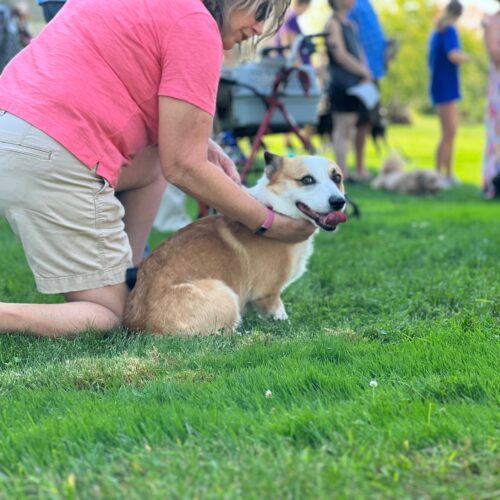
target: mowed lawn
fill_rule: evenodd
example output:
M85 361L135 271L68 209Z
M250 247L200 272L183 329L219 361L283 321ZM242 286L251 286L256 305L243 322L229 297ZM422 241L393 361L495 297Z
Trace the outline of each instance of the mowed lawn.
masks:
M429 199L375 192L363 184L348 188L362 210L362 218L349 220L336 234L318 234L308 273L283 294L290 320L281 324L249 315L236 336L185 339L127 335L123 330L101 335L91 332L71 341L0 335L0 498L431 498L498 498L500 491L500 375L500 203L483 202L479 195L482 131L479 125L461 133L456 168L460 178L471 183ZM61 299L37 295L19 245L4 222L0 220L0 301L52 301ZM420 166L431 167L437 125L427 118L412 127L390 129L390 142ZM375 168L382 160L370 146L369 166ZM272 147L281 148L281 139L271 140ZM153 245L165 235L153 234Z

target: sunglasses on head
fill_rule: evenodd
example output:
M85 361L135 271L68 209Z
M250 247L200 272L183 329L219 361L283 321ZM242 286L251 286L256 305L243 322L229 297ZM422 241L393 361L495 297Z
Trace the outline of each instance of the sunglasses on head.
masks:
M256 21L260 23L266 21L270 14L271 13L272 5L270 1L267 1L260 4L256 11L255 16Z

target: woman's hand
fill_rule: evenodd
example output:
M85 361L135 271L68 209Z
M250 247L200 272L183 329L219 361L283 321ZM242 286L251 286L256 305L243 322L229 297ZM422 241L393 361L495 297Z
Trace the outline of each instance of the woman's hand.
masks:
M241 184L241 179L239 174L234 163L231 159L217 143L211 139L210 139L208 143L208 161L209 161L219 167L235 182L239 185Z
M302 220L296 219L276 213L275 214L275 218L270 228L262 236L291 243L298 243L306 240L314 233L317 228L313 223L303 219Z
M368 67L364 67L361 75L359 76L361 76L363 80L361 81L365 82L369 82L373 81L373 78L370 70Z

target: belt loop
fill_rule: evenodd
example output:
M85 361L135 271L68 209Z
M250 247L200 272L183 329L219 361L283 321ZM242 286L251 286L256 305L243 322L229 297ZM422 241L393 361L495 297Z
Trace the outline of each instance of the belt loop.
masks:
M6 110L0 109L0 116L3 116L6 112Z

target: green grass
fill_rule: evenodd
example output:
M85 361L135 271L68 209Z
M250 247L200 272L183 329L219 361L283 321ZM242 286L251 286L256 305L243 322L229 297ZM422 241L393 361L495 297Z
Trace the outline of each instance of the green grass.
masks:
M291 320L281 324L249 316L237 336L185 339L129 336L117 330L101 337L90 332L75 340L52 340L13 336L0 337L0 498L403 498L493 498L499 496L500 348L500 230L500 204L481 202L477 186L467 185L425 200L376 192L357 184L350 193L361 204L363 215L344 224L338 234L319 234L307 274L283 295ZM0 301L60 300L36 294L20 248L4 222L0 220ZM391 139L423 166L432 165L432 153L420 150L426 140L417 129L392 130ZM459 172L479 172L480 147L475 143L476 151L458 164ZM370 165L375 166L376 155L370 152ZM154 233L153 244L164 236Z
M427 116L417 114L412 118L413 126L390 125L387 134L387 147L381 145L379 153L371 140L367 142L366 158L368 167L373 170L378 169L388 152L393 149L399 152L408 163L408 167L434 168L434 156L436 147L440 134L438 121L434 115ZM485 132L482 125L464 123L459 126L455 144L455 162L454 169L456 174L463 182L477 185L481 184L482 163L482 156L485 140ZM265 139L271 149L282 148L283 142L280 137L273 139ZM319 140L314 139L315 146L319 146ZM294 144L298 145L298 141L294 139Z

